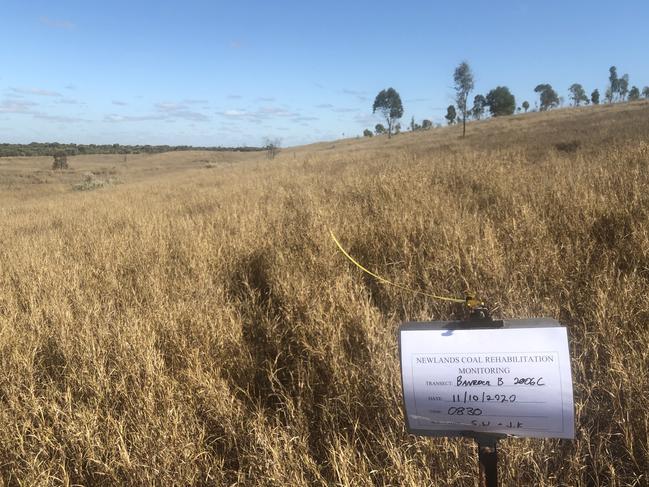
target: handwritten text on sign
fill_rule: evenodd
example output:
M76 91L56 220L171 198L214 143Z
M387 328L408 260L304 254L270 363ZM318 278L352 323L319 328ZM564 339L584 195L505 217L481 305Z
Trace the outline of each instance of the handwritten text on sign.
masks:
M401 330L401 358L404 399L409 428L413 432L472 432L509 434L519 436L569 438L574 437L573 397L566 329L561 327L442 330Z

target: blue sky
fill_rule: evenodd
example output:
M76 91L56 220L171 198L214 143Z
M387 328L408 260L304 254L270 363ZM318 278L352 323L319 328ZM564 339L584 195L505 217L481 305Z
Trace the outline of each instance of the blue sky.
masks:
M50 141L88 143L223 145L261 145L265 137L281 138L285 146L357 135L381 121L370 112L373 100L379 90L392 86L400 93L405 109L402 125L407 125L412 117L442 122L446 107L453 102L452 73L458 63L467 59L476 75L476 93L485 93L498 85L508 85L519 103L537 101L532 89L540 82L550 83L567 100L567 88L574 82L582 83L588 92L606 87L609 66L617 65L619 74L630 73L630 85L649 86L648 40L649 2L524 1L442 2L347 1L176 1L2 0L0 7L0 142Z

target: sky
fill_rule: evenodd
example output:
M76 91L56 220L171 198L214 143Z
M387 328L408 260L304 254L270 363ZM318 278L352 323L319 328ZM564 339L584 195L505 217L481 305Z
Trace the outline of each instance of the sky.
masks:
M610 65L617 66L619 75L629 73L631 86L649 86L648 40L649 1L639 0L613 3L594 1L382 1L300 1L114 0L101 2L85 0L0 0L0 143L50 142L193 145L198 146L260 146L266 138L280 139L285 146L356 136L382 120L371 112L374 98L380 90L394 86L404 102L403 126L426 118L442 124L447 105L454 103L453 71L460 62L467 61L475 74L475 90L470 97L501 85L509 86L519 105L527 99L534 108L536 84L549 83L568 101L568 86L578 81L589 93L596 87L604 94Z

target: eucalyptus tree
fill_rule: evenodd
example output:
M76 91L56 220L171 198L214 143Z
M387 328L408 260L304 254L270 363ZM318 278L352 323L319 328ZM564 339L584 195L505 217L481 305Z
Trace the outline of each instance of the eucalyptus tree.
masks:
M400 96L396 90L391 87L381 91L376 96L373 106L373 113L380 112L386 120L388 137L390 137L397 121L402 117L404 112L402 102Z
M473 74L469 65L466 61L462 61L454 71L454 86L456 93L456 103L462 117L463 129L463 137L465 136L466 130L466 120L468 111L467 102L469 94L474 88L474 79Z

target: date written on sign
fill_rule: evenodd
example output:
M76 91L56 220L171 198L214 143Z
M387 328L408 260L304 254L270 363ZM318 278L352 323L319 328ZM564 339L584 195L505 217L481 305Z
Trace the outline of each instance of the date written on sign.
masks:
M566 330L557 326L496 329L458 330L423 329L401 330L400 345L404 401L409 430L414 433L433 434L499 433L519 436L572 438L574 434L573 399Z

